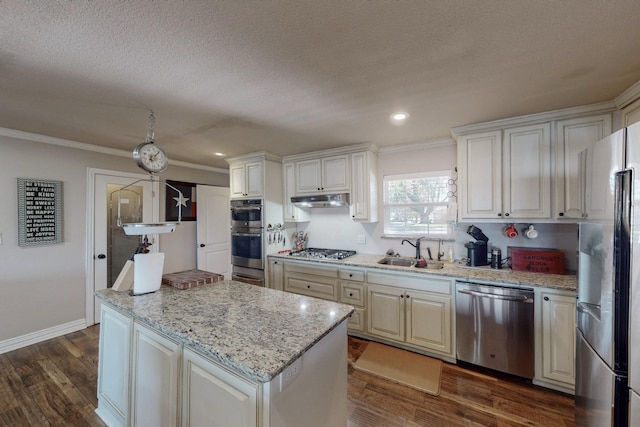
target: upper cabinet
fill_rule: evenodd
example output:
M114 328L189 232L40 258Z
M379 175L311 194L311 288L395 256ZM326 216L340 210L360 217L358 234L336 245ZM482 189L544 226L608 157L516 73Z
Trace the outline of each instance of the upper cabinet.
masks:
M599 104L594 106L556 111L453 128L452 133L457 136L458 147L459 205L461 220L488 220L518 222L530 221L545 222L560 220L574 220L581 217L583 204L580 187L585 184L579 178L580 165L579 154L584 148L611 133L613 105Z
M295 196L295 187L296 183L295 174L295 164L292 162L283 163L283 179L284 189L283 187L284 195L283 205L284 211L284 222L305 222L310 220L310 215L308 211L301 209L293 204L290 197Z
M285 194L284 209L285 221L293 222L310 221L309 210L296 207L290 203L291 196L302 196L315 194L348 193L350 198L349 206L351 218L356 221L367 222L377 222L378 218L377 187L377 148L369 143L283 157L284 190Z
M258 198L263 195L264 189L263 168L264 166L262 161L257 162L239 163L230 166L230 198L256 197Z
M349 169L349 154L311 159L295 162L296 178L296 194L327 193L342 191L348 191L350 182Z
M558 121L556 125L555 170L555 207L554 214L557 219L581 219L584 203L581 196L581 189L579 157L580 153L588 147L611 133L612 129L611 113L594 116L570 119Z
M500 219L549 218L551 214L550 143L550 125L547 123L463 136L458 139L458 149L459 181L461 185L461 219Z
M264 151L233 157L227 159L230 169L230 199L255 198L264 198L266 202L282 203L282 163L280 158Z
M372 152L368 150L351 154L351 188L350 211L353 220L367 222L377 222L377 156Z

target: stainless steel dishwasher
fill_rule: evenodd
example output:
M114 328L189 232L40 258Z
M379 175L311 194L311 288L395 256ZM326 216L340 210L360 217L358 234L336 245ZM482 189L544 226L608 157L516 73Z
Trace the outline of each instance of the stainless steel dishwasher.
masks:
M531 379L534 374L534 294L533 289L522 289L456 281L456 343L458 360Z

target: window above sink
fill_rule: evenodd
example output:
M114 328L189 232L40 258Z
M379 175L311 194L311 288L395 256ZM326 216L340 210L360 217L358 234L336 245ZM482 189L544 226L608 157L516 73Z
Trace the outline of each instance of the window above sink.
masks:
M456 189L451 170L394 175L387 175L383 177L384 222L384 237L419 236L442 239L449 239L454 237L453 223L456 217Z

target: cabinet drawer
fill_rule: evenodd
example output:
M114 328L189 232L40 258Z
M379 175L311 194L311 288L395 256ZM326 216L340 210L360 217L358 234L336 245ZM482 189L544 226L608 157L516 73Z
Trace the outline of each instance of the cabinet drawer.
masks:
M348 319L347 324L348 329L361 332L365 332L365 309L361 308L355 308L354 312L351 315Z
M334 301L338 301L338 283L337 279L333 279L316 276L309 277L309 275L301 274L293 272L287 272L285 275L285 290L291 292Z
M404 275L373 272L369 272L367 278L367 282L371 284L376 284L413 289L441 294L451 295L452 291L453 283L452 279L447 279L420 274L416 275Z
M365 275L364 271L353 270L349 270L341 269L339 273L339 275L340 279L345 280L361 282L365 281L364 280Z
M336 278L338 277L338 269L335 267L329 267L313 265L310 265L310 263L299 263L287 261L284 268L286 272L291 272L307 274L312 275Z
M350 282L341 282L341 294L340 296L341 302L358 306L364 306L365 295L364 286L362 283Z

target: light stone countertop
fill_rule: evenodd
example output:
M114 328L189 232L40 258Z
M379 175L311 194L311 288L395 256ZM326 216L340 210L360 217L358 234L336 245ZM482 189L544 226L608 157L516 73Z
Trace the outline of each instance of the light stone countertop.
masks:
M159 291L149 294L133 296L126 292L116 292L111 289L96 291L97 297L131 316L230 369L251 380L263 383L271 380L349 316L354 308L347 305L251 285L240 282L227 280L183 290L163 285Z
M384 255L366 254L357 254L341 260L297 258L284 254L270 254L269 257L285 259L291 261L301 261L315 263L333 264L338 266L361 267L398 272L425 274L437 276L446 276L465 281L477 281L483 283L507 284L518 286L534 286L573 291L577 290L577 278L575 274L560 275L513 271L509 269L497 270L492 269L488 266L484 267L467 267L457 262L451 263L445 262L443 269L433 269L397 266L382 264L377 264L379 260L385 257Z

